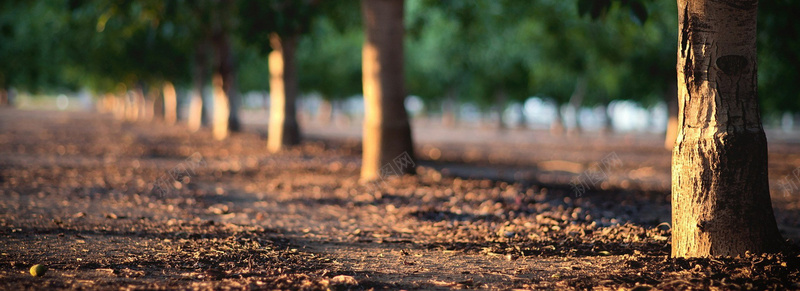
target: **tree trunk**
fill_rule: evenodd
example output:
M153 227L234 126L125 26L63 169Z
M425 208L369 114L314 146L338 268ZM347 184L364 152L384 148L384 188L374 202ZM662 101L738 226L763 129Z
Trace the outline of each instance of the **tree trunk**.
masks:
M671 150L673 149L678 133L678 102L677 83L671 83L664 97L666 104L667 102L668 116L668 121L665 136L665 141L664 145L666 149Z
M614 132L613 123L613 117L611 113L610 111L609 113L609 107L610 101L606 101L604 105L602 105L603 122L602 127L600 131L601 135L609 135L613 133Z
M171 125L175 124L177 120L177 96L175 88L171 82L166 82L163 86L163 94L162 92L163 100L163 104L164 120L166 124Z
M325 125L330 125L333 117L333 109L331 101L323 98L320 103L319 108L317 114L317 120L320 124Z
M192 133L198 131L203 123L203 115L204 109L203 94L207 65L207 57L205 44L201 44L196 47L192 78L193 86L190 96L189 107L189 112L187 120L188 128Z
M212 131L213 135L216 140L222 140L227 137L229 125L228 125L230 109L229 108L228 97L224 88L224 83L222 75L218 73L213 76L212 82L213 88L213 112L212 117L213 121L212 126Z
M296 116L297 81L295 55L298 38L293 36L283 38L274 32L270 37L271 45L273 50L269 55L270 85L270 112L267 147L269 152L278 152L286 146L297 145L300 141L299 128Z
M495 102L497 118L498 118L497 123L497 131L506 131L507 127L503 120L504 111L506 104L507 96L504 90L500 89L495 92Z
M222 77L222 87L227 97L226 103L229 104L229 113L227 113L228 119L227 123L230 130L236 132L241 131L241 125L239 115L239 110L241 106L241 97L238 91L238 87L234 57L231 47L231 42L227 31L224 30L219 32L215 39L215 45L217 56L217 67L215 71Z
M363 140L363 153L361 175L363 181L381 179L389 175L411 174L415 172L413 146L409 121L404 105L405 93L404 83L403 50L404 26L403 22L404 0L362 0L361 4L365 28L365 42L362 53L363 91L365 102L365 114Z
M757 96L756 27L757 1L698 1L678 0L679 16L678 88L679 108L678 121L679 131L673 152L672 169L672 257L737 256L748 252L757 253L777 251L781 241L772 210L769 191L767 165L767 143L761 122Z
M577 78L575 86L573 93L570 98L569 103L569 107L573 112L573 116L574 125L567 130L568 135L576 135L582 133L582 127L580 123L580 109L584 98L586 94L586 90L587 84L586 78L581 76Z
M457 97L456 89L451 89L445 94L447 94L445 98L442 102L442 125L446 128L455 128L457 121L457 108L456 95Z
M554 120L551 122L550 131L552 135L556 136L560 136L564 134L565 130L565 124L563 115L562 110L562 106L558 104L555 104L555 111L556 115L554 116Z
M9 106L8 90L5 88L0 87L0 106Z

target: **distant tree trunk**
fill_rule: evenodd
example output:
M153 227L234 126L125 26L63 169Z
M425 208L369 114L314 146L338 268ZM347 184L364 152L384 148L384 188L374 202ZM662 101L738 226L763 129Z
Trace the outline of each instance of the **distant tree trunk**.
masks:
M163 104L164 120L166 124L171 125L175 124L177 120L177 96L175 88L171 82L165 82L163 86L162 94L163 98Z
M553 121L551 122L550 131L552 135L559 136L563 135L565 131L565 124L563 115L562 110L562 106L558 104L555 104L555 111L556 115L554 117Z
M114 100L115 100L113 108L113 112L114 116L117 120L125 120L127 112L127 102L128 98L126 92L121 92L114 96Z
M497 118L498 118L497 122L497 129L500 131L505 131L507 128L503 120L503 115L507 99L507 95L504 90L500 89L495 92L495 102Z
M156 116L156 100L158 95L155 91L151 90L148 85L148 87L143 87L143 101L144 99L143 105L144 107L142 120L148 122L153 120Z
M203 114L204 110L203 91L205 85L205 81L207 66L207 53L205 44L199 44L196 48L194 59L194 65L192 75L193 86L190 95L189 108L189 112L187 120L188 127L191 132L195 132L200 129L203 123Z
M672 257L737 256L748 252L757 253L778 251L781 240L774 217L770 199L767 165L767 143L761 122L757 97L756 22L758 1L753 0L745 1L679 0L679 45L678 60L679 132L673 152L672 169Z
M298 37L294 36L282 37L274 33L270 37L271 45L273 50L269 55L270 85L270 113L267 148L269 152L278 152L286 146L299 144L300 140L299 128L296 116L296 109L297 83L295 55Z
M213 112L212 117L213 121L212 126L212 132L215 139L222 140L226 138L228 134L228 125L230 109L229 108L228 97L224 88L224 83L222 75L218 73L212 77L213 93Z
M600 134L606 135L610 134L614 132L614 120L612 116L611 112L608 111L609 106L607 106L611 103L610 101L606 101L601 108L602 108L603 120L603 126L600 130Z
M8 106L10 105L8 96L9 94L9 90L5 88L0 88L0 106Z
M666 149L671 150L673 149L678 133L678 103L677 82L670 83L670 85L665 95L665 100L667 104L668 112L668 121L666 131L665 142L664 144Z
M517 114L519 114L520 118L517 124L517 128L522 129L527 129L528 127L528 119L524 109L524 103L521 103L517 108Z
M375 180L390 175L410 174L415 172L413 146L409 121L404 104L405 94L404 81L403 52L404 26L403 22L404 0L362 0L361 4L365 28L365 42L362 53L363 89L365 104L365 114L363 140L363 153L361 175L363 181Z
M458 90L454 87L447 91L445 98L442 102L442 125L447 128L452 128L456 126L457 120L457 104L456 100L458 95Z
M241 105L241 97L238 91L238 86L235 63L234 59L235 57L231 48L231 41L229 36L227 30L221 30L215 37L215 46L217 57L216 72L222 77L222 87L227 97L226 103L229 104L229 109L227 125L230 130L236 132L241 131L241 124L239 116L239 112Z
M568 134L580 134L582 131L582 127L580 123L580 109L584 98L586 94L587 81L585 77L582 76L577 78L574 91L569 101L569 108L573 109L574 126L568 129Z
M328 125L331 123L333 116L333 109L331 101L327 99L322 99L317 113L317 121L324 125Z

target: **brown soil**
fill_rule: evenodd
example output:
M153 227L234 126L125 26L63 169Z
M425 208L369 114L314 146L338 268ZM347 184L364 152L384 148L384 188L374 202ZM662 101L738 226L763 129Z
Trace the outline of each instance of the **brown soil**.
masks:
M0 108L0 285L0 289L311 289L619 289L800 289L800 253L790 240L782 253L734 258L694 259L669 259L669 223L668 154L642 139L628 138L617 141L607 137L595 145L557 137L545 144L418 142L422 160L418 166L419 175L388 179L382 183L359 184L359 143L315 134L305 144L279 154L267 155L264 135L256 131L236 134L222 143L213 140L208 130L189 135L183 126L119 122L109 116L82 112L21 111ZM799 239L800 197L794 195L775 195L776 216L786 239ZM772 178L789 174L798 156L788 141L771 146ZM607 176L578 197L567 183L578 175L603 169ZM43 277L32 277L27 270L36 263L50 268ZM623 162L605 169L602 160L612 152Z

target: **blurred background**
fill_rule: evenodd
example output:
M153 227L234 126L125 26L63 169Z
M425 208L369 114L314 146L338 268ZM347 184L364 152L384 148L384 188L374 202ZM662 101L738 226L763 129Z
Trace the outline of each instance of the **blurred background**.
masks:
M219 70L235 80L232 98L242 101L238 116L243 124L257 127L268 122L270 33L297 36L298 115L302 127L313 131L314 125L329 126L359 135L364 108L361 92L361 51L364 35L359 1L291 0L243 1L203 0L198 1L50 0L35 1L5 0L0 3L0 92L3 101L19 108L92 109L108 94L118 95L138 89L159 115L159 97L165 83L174 84L177 94L178 119L186 119L191 88L202 87L206 106L213 106L211 74ZM627 132L666 133L669 116L676 114L675 103L677 16L675 1L580 1L576 0L502 1L445 1L407 0L405 6L405 79L408 98L405 105L415 124L453 128L517 129L549 130L555 133ZM800 25L790 19L800 4L789 0L761 2L759 18L759 92L764 123L774 133L791 133L799 121L798 67L800 46L796 40Z

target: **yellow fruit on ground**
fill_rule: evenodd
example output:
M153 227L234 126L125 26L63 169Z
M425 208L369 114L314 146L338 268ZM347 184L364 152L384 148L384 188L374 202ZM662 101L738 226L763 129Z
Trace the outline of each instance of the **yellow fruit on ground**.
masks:
M37 265L32 266L30 270L30 274L33 276L37 277L38 276L43 276L47 270L47 268L43 265L39 264L35 264Z

